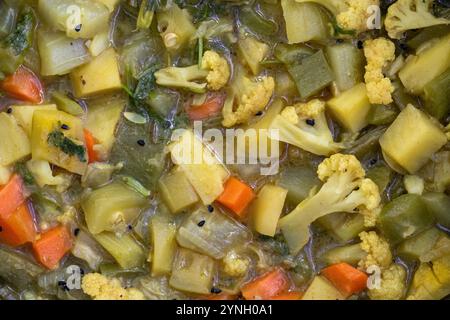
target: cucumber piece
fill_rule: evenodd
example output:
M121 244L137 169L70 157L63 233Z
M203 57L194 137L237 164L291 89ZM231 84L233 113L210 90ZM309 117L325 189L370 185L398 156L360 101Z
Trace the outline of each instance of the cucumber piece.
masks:
M321 258L324 262L330 265L344 262L353 265L357 265L359 261L365 258L367 254L361 247L360 243L357 244L342 246L334 248L324 253Z
M113 233L109 232L104 232L94 236L95 238L105 250L111 254L111 255L123 269L130 269L140 267L144 264L145 259L145 255L144 250L140 244L134 239L132 235L126 234L122 236L118 236Z
M328 63L322 50L319 50L314 54L305 58L298 64L288 66L288 70L296 83L298 91L299 91L301 98L306 99L318 93L329 85L334 79L333 73Z
M450 68L442 74L427 84L424 88L423 98L425 103L425 110L431 115L440 121L450 113Z
M410 238L431 227L434 222L434 217L429 213L426 205L421 196L413 194L405 194L393 200L386 205L383 208L379 218L379 227L385 237L389 239L391 243L395 245L398 244L404 240Z
M320 186L321 183L313 169L309 167L305 166L299 167L288 167L281 173L280 178L278 185L288 190L287 199L288 202L294 205L296 205L308 197L310 192L313 187Z
M364 81L364 67L365 61L363 51L359 49L351 43L344 43L340 44L327 46L326 53L331 69L333 70L335 81L339 91L345 91Z
M423 195L423 199L427 207L429 212L435 217L437 222L446 228L450 228L450 197L444 193L432 192Z
M422 255L430 251L434 246L440 235L440 231L434 227L402 242L397 249L397 254L400 256L409 260L419 260Z

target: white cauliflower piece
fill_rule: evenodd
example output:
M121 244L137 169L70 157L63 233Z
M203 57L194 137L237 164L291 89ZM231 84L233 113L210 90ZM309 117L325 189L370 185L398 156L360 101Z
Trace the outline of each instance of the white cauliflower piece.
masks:
M246 274L248 270L250 265L250 261L246 258L239 255L235 252L231 251L223 258L224 270L228 275L235 277L239 277L242 276Z
M418 29L443 24L449 24L450 20L443 18L436 18L430 11L433 0L398 0L389 7L384 24L390 38L395 39L400 39L405 31L414 29Z
M82 289L86 294L90 296L95 300L144 300L144 296L142 292L134 288L130 288L126 289L122 287L121 283L117 278L109 279L102 274L96 273L89 273L83 277L82 284Z
M364 53L367 60L365 78L367 93L370 103L375 104L388 104L393 101L392 94L395 90L390 79L385 77L382 70L389 64L387 63L394 61L395 57L395 47L394 43L387 39L381 37L381 38L366 40L364 44Z
M220 56L217 52L209 50L204 53L202 61L202 69L208 70L209 72L206 78L208 84L208 88L215 91L219 90L224 87L227 83L230 77L230 68L226 59Z
M365 178L365 172L361 164L355 156L342 154L334 154L322 162L319 166L317 172L319 179L324 182L322 186L317 193L309 197L303 201L290 213L283 217L279 221L279 225L288 244L291 253L296 253L305 246L310 237L309 230L309 225L319 218L328 214L338 212L345 212L354 213L364 210L370 211L378 208L380 203L380 197L378 188L372 180Z
M257 113L265 108L270 101L274 91L275 83L273 77L267 76L255 79L251 79L244 74L242 70L237 70L237 74L231 90L226 100L222 111L223 117L222 125L225 127L231 127L237 124L246 124Z
M390 248L389 243L384 239L378 235L375 231L371 231L367 232L364 231L359 234L361 241L361 247L368 255L362 260L358 264L360 268L364 269L364 270L373 265L379 266L381 269L386 268L391 265L393 258Z
M194 65L186 67L169 67L158 70L155 74L156 83L163 86L188 90L197 93L202 93L206 92L206 87L212 90L219 90L227 84L230 76L230 68L227 61L217 53L213 51L206 51L203 56L201 68L197 65Z
M401 265L397 264L391 264L388 268L382 271L381 276L381 280L380 287L371 289L368 290L368 295L370 299L375 300L400 300L404 295L406 288L406 270Z
M372 6L379 6L380 2L379 0L296 0L296 2L313 2L321 5L328 9L335 17L338 26L344 30L355 31L357 34L368 30L368 22L373 13L368 9Z

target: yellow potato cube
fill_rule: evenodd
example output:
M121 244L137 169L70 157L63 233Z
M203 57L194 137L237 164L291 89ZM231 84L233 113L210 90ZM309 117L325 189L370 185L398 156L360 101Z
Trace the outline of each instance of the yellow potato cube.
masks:
M367 91L364 83L361 83L344 92L338 96L332 99L327 102L328 109L340 124L346 129L354 133L359 131L368 125L368 115L370 111L371 105L367 96Z
M116 52L113 48L109 48L101 54L88 63L72 71L70 75L75 94L78 97L87 97L103 93L121 89L121 82L117 58Z
M345 297L341 294L339 290L334 287L327 279L321 276L316 276L306 291L302 299L303 300L345 300Z
M151 219L151 230L153 250L151 260L152 266L151 271L153 276L158 276L170 274L172 268L172 264L176 253L177 247L176 237L177 229L175 224L165 217L156 216Z
M94 100L88 102L88 109L86 125L86 129L88 129L99 143L102 158L106 158L108 155L115 141L115 131L123 110L124 110L126 103L125 99L123 97L113 96Z
M259 192L256 200L252 208L252 215L254 222L255 230L261 234L273 237L276 232L278 221L283 209L288 190L281 187L269 184L266 184Z
M86 149L84 143L84 138L83 125L80 119L61 111L35 111L33 117L33 122L31 139L32 151L32 158L38 160L45 160L68 171L82 175L87 167L87 160ZM51 142L51 138L56 134L60 139L59 143ZM67 125L66 129L62 129L62 125ZM55 141L58 139L52 139Z
M31 137L32 125L33 115L35 111L47 110L57 110L56 104L50 104L48 105L37 105L31 106L33 105L27 106L22 105L16 106L11 106L12 114L16 119L18 123L25 131L29 137Z
M185 174L179 169L175 169L173 172L161 178L159 182L159 189L161 193L162 198L169 209L172 213L177 213L185 209L198 202L199 199L194 189L187 179Z
M26 134L23 130L18 124L14 117L5 113L0 113L0 166L8 166L21 159L29 155L31 151L29 139Z
M393 162L410 173L414 173L422 167L434 153L447 143L447 137L439 127L439 125L434 122L424 113L411 105L408 105L386 131L379 141L385 158L389 163Z

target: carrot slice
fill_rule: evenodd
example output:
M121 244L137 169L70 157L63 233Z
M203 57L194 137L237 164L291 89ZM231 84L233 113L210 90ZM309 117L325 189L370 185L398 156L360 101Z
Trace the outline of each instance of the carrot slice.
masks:
M291 285L291 283L287 275L280 267L259 277L244 285L241 290L243 297L247 300L266 300L271 299L287 291Z
M14 175L10 180L7 185L4 186L0 191L0 219L8 219L10 215L14 213L19 206L25 201L24 188L23 181L19 175Z
M188 116L191 121L204 120L218 114L221 110L223 106L224 98L220 95L215 95L207 99L203 104L199 105L192 105L187 111Z
M7 218L0 218L0 241L14 247L23 245L23 244L34 241L36 237L36 229L34 221L32 215L29 210L28 204L25 202L17 208L14 213L10 214Z
M322 270L322 275L326 277L337 289L347 297L351 295L359 292L365 289L367 285L367 281L368 277L365 273L355 268L347 263L339 263L330 266Z
M244 211L250 203L255 197L255 194L252 188L246 184L235 178L231 176L225 184L223 193L218 197L217 202L218 202L229 209L239 217L243 219Z
M303 293L302 292L292 291L290 292L282 293L276 296L271 298L270 300L299 300L303 297Z
M26 101L37 104L41 103L43 100L43 88L41 83L37 76L30 70L22 66L16 70L14 74L10 75L3 80L1 84L1 88L11 97Z
M91 163L99 161L99 158L97 153L94 149L94 147L96 143L96 141L94 137L90 131L86 129L84 129L84 134L86 145L89 161L89 163Z
M60 261L64 256L72 247L72 239L69 231L66 227L61 225L47 231L40 235L39 239L34 242L33 247L34 254L37 260L48 269L56 269L58 266Z

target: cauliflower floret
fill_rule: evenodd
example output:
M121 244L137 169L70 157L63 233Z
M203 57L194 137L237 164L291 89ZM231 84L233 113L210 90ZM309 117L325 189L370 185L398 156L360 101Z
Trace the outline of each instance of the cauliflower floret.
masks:
M389 62L394 61L395 57L395 46L393 42L384 38L366 40L364 44L364 53L367 60L365 79L368 97L370 102L374 104L388 104L393 101L391 95L394 91L394 88L389 78L385 78L383 72L383 68L385 68Z
M202 63L202 69L209 70L208 75L206 79L208 83L208 88L215 91L219 90L224 87L227 83L229 79L230 75L230 69L227 60L214 51L206 51L203 56Z
M436 25L445 24L449 24L450 20L435 17L429 10L433 1L431 0L398 0L389 7L384 24L389 36L394 39L400 39L403 33L408 30L423 28Z
M236 277L242 276L246 274L250 265L250 261L247 258L239 256L236 252L232 251L230 251L223 259L224 269L225 273L226 273L231 276Z
M110 280L101 274L97 273L89 273L83 277L82 284L82 289L85 293L91 297L96 300L144 300L144 296L142 292L134 288L129 288L127 289L123 288L119 280L114 278Z
M374 231L366 232L364 231L359 234L361 241L361 247L368 255L362 260L358 264L360 268L364 269L364 270L373 265L379 266L381 268L386 268L391 264L393 259L389 244L386 240L381 237Z
M336 20L339 26L344 29L349 30L354 30L358 33L368 30L368 21L372 13L368 12L368 8L373 5L379 6L379 0L349 0L345 1L349 8L346 11L342 12L336 16Z
M251 79L244 74L242 70L238 70L236 78L232 86L232 88L226 100L222 111L223 117L222 125L225 127L231 127L237 124L245 124L257 113L263 110L269 102L274 92L275 82L273 77L265 76L258 79Z
M299 122L299 118L297 114L296 107L294 106L289 106L285 108L284 108L280 114L281 114L281 116L291 123L295 125Z
M370 211L378 208L381 201L377 185L370 179L364 178L365 174L364 170L356 157L352 155L335 154L326 159L319 165L317 173L319 177L324 183L318 192L301 202L292 212L280 219L279 224L290 249L291 253L295 254L309 241L309 225L319 218L328 214L336 212L348 212L352 213L364 210Z
M294 145L309 152L319 155L329 155L338 151L343 147L339 143L334 142L332 133L329 128L325 114L325 102L315 99L305 103L300 103L293 106L286 107L274 120L271 124L269 130L276 130L277 135L271 138Z
M368 294L369 298L373 300L400 300L403 296L405 292L406 286L406 270L401 265L397 264L393 264L388 268L382 271L381 275L381 279L380 288L369 289Z
M28 161L26 165L28 169L31 173L39 186L43 187L47 185L50 186L57 186L57 191L62 192L66 190L70 186L71 182L71 175L65 174L60 174L54 177L49 163L50 162L43 160L35 160L33 159Z
M380 2L379 0L296 0L296 2L312 2L320 4L329 10L335 16L338 26L343 29L353 31L360 33L368 30L368 22L372 13L368 10L371 5L379 6Z
M198 65L196 65L185 67L169 67L158 70L155 74L156 83L162 86L185 89L197 93L205 93L207 85L210 90L219 90L226 85L230 76L230 68L227 61L217 53L214 51L206 51L203 56L201 69Z

